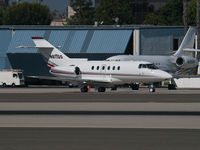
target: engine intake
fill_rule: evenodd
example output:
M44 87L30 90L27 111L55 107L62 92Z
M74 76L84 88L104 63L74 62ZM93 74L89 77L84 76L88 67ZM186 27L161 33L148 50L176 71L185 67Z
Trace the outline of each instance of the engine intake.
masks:
M80 73L80 68L79 67L75 67L75 70L74 71L76 75L79 75Z
M177 67L186 68L184 69L188 68L192 68L197 66L198 64L198 62L196 58L193 58L189 56L180 56L182 57L178 57L176 60L176 65Z
M184 64L184 59L182 57L178 57L176 61L176 65L180 67L181 66Z

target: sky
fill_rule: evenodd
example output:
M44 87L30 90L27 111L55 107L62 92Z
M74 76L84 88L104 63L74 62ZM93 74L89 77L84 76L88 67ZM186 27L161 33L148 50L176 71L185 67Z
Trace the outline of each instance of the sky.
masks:
M66 9L70 2L70 0L43 0L42 4L44 4L48 5L48 6L50 9L52 11L56 9L57 10L61 13L66 13ZM23 2L25 1L32 2L36 2L39 0L17 0ZM10 0L10 3L18 1L16 0Z

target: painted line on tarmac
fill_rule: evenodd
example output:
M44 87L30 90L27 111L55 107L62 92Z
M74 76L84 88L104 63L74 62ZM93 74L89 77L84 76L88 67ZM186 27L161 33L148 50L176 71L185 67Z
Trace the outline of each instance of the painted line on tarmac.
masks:
M179 116L177 115L184 116L198 116L200 115L200 111L16 111L10 110L12 111L7 110L5 111L0 111L0 115L158 115L158 116L163 115L172 116L174 115Z

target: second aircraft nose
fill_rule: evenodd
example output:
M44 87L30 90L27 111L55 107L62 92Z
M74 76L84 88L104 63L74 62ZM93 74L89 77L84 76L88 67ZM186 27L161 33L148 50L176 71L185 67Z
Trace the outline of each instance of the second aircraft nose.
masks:
M162 75L162 78L165 80L167 80L172 78L172 75L164 71L161 71Z

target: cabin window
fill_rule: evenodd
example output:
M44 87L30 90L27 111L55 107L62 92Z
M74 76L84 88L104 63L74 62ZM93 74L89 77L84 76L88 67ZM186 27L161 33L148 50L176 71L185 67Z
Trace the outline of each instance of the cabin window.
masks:
M138 69L142 68L142 64L139 64L138 68L140 68Z
M92 66L91 69L94 70L94 66Z
M13 74L13 78L17 78L17 74Z
M97 66L97 70L99 70L99 66Z
M120 66L119 67L118 65L117 70L120 70Z
M110 70L110 66L108 66L107 70Z
M102 66L102 70L106 69L105 68L105 66Z
M113 70L115 70L115 66L113 66Z

